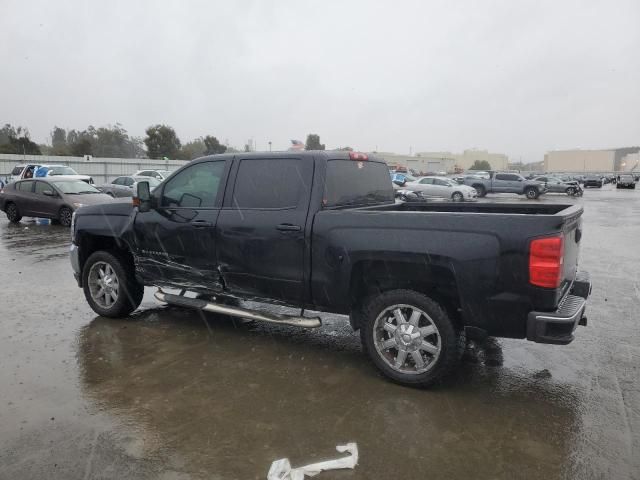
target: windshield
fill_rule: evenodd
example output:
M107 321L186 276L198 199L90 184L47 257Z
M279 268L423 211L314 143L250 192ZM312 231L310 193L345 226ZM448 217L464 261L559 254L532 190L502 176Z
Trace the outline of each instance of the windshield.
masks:
M63 166L55 166L53 167L49 167L48 174L49 176L68 175L77 175L76 171L69 167Z
M341 160L330 160L327 165L327 170L325 184L325 191L322 204L327 207L370 204L394 201L394 194L392 184L390 180L387 166L383 163L367 161Z
M51 182L58 190L64 194L85 194L102 193L94 187L81 180L75 181L55 181Z

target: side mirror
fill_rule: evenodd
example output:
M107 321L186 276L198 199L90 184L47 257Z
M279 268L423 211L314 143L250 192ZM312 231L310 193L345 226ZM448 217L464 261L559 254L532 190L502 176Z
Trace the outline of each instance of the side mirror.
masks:
M51 197L55 196L55 194L53 190L47 189L48 190L44 190L43 193L45 196L49 196Z
M151 208L151 196L150 191L149 182L145 181L139 181L136 186L136 195L133 199L134 206L137 206L140 212L148 212Z

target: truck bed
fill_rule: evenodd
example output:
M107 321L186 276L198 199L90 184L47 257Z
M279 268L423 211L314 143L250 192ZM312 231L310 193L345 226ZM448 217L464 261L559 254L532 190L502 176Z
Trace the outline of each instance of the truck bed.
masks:
M403 203L363 208L363 210L408 212L461 213L509 214L514 215L571 215L572 212L578 212L579 208L573 205L547 204L497 203L452 203L448 202L416 203Z

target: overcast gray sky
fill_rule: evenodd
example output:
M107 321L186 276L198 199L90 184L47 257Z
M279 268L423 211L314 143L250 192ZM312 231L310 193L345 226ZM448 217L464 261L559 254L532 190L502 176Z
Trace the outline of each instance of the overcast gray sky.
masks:
M183 142L209 133L240 147L252 136L261 150L272 140L274 149L286 149L291 138L304 140L307 133L318 133L328 148L349 145L362 150L406 152L484 148L528 162L541 160L545 151L553 149L618 147L640 144L640 1L624 1L334 1L119 1L97 2L0 0L0 121L27 126L37 142L45 142L53 125L79 129L119 122L133 135L143 136L145 127L159 122L173 126Z

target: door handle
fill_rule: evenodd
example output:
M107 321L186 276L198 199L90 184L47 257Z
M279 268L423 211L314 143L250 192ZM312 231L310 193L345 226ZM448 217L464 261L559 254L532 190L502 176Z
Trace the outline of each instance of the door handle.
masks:
M215 225L211 222L203 220L195 220L191 222L192 225L197 228L212 227Z
M297 225L289 224L279 224L276 228L277 230L282 231L299 231L301 230L301 226Z

